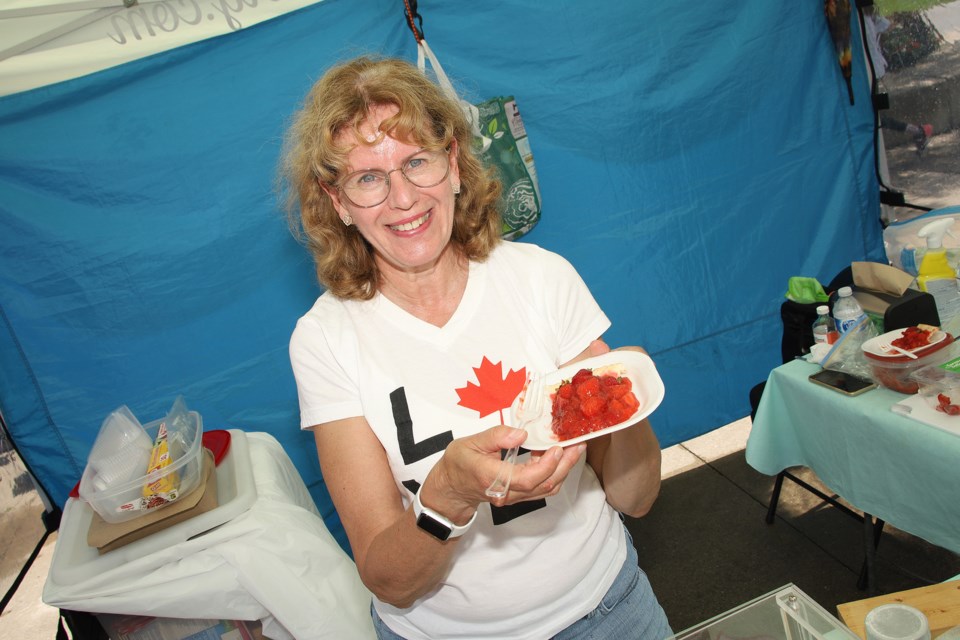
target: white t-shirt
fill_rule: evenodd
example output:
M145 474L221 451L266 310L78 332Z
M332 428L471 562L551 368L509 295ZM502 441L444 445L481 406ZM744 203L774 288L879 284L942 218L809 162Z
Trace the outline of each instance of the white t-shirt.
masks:
M451 440L509 422L509 407L521 388L527 367L546 373L574 358L611 325L572 266L564 258L531 244L502 242L485 263L472 263L461 304L442 329L415 318L381 295L369 301L343 301L326 292L298 322L289 347L299 393L302 429L353 416L364 416L383 445L405 506ZM580 459L555 497L499 509L482 502L474 526L461 538L447 574L436 589L405 610L373 599L379 615L392 630L408 639L465 638L531 639L549 637L595 608L617 575L627 552L619 515L609 506L594 471Z

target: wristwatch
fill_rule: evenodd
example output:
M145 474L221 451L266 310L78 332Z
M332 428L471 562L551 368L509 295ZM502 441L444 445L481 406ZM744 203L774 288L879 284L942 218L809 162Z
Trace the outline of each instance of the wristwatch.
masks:
M420 499L419 491L414 494L413 509L418 527L436 538L442 541L461 536L470 528L476 519L477 513L475 512L468 522L460 527L444 516L423 505Z

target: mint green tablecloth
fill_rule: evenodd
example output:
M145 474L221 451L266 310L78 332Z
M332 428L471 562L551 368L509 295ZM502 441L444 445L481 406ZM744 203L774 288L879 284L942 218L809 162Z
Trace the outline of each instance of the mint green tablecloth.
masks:
M890 411L890 406L908 396L882 388L852 398L819 386L806 379L820 367L797 359L774 369L769 376L746 447L746 461L763 474L774 475L791 466L804 466L813 470L828 487L856 507L886 521L895 527L960 554L960 437Z

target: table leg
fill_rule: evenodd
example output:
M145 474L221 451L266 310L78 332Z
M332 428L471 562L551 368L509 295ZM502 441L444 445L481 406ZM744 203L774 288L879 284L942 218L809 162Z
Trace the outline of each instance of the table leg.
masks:
M877 592L875 564L876 560L876 552L885 522L881 518L874 519L869 513L863 512L863 531L865 555L857 585L860 590L867 590L871 595Z
M87 612L59 609L60 617L56 636L57 640L68 640L68 638L90 640L110 640L108 636L94 614Z
M775 519L776 511L784 479L788 478L841 511L854 518L862 521L862 527L864 543L864 558L857 584L858 589L876 593L876 585L875 566L876 552L885 522L865 512L862 515L839 501L837 496L831 496L784 469L776 477L765 520L767 524L772 524Z
M765 520L767 524L773 524L779 499L786 471L781 471L776 477L774 486L769 503Z

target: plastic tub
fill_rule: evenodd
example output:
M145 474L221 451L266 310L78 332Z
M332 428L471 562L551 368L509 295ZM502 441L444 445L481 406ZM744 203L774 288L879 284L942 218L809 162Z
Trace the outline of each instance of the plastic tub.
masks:
M919 357L912 359L907 356L887 357L876 355L866 350L863 352L871 368L874 378L880 385L897 392L908 394L916 394L919 389L919 382L912 377L913 373L925 366L946 362L951 356L951 350L944 348L954 342L953 336L948 333L943 340L926 348L913 352Z
M901 603L890 603L876 607L867 613L864 623L865 633L867 640L930 640L931 636L928 619L923 612L911 606Z
M948 415L956 415L960 421L960 341L955 341L952 345L944 350L950 356L942 362L922 367L912 374L911 378L917 381L919 387L918 394L924 397L931 408L941 411Z
M128 521L172 503L189 493L199 485L202 468L202 419L197 412L189 411L184 414L186 419L171 419L166 418L149 423L143 427L152 444L156 440L161 424L166 423L168 448L172 463L148 475L146 465L141 476L122 483L113 482L106 486L99 480L95 465L88 464L81 479L79 489L80 495L106 522L115 523ZM163 499L144 497L144 487L159 481L166 482L175 489Z

